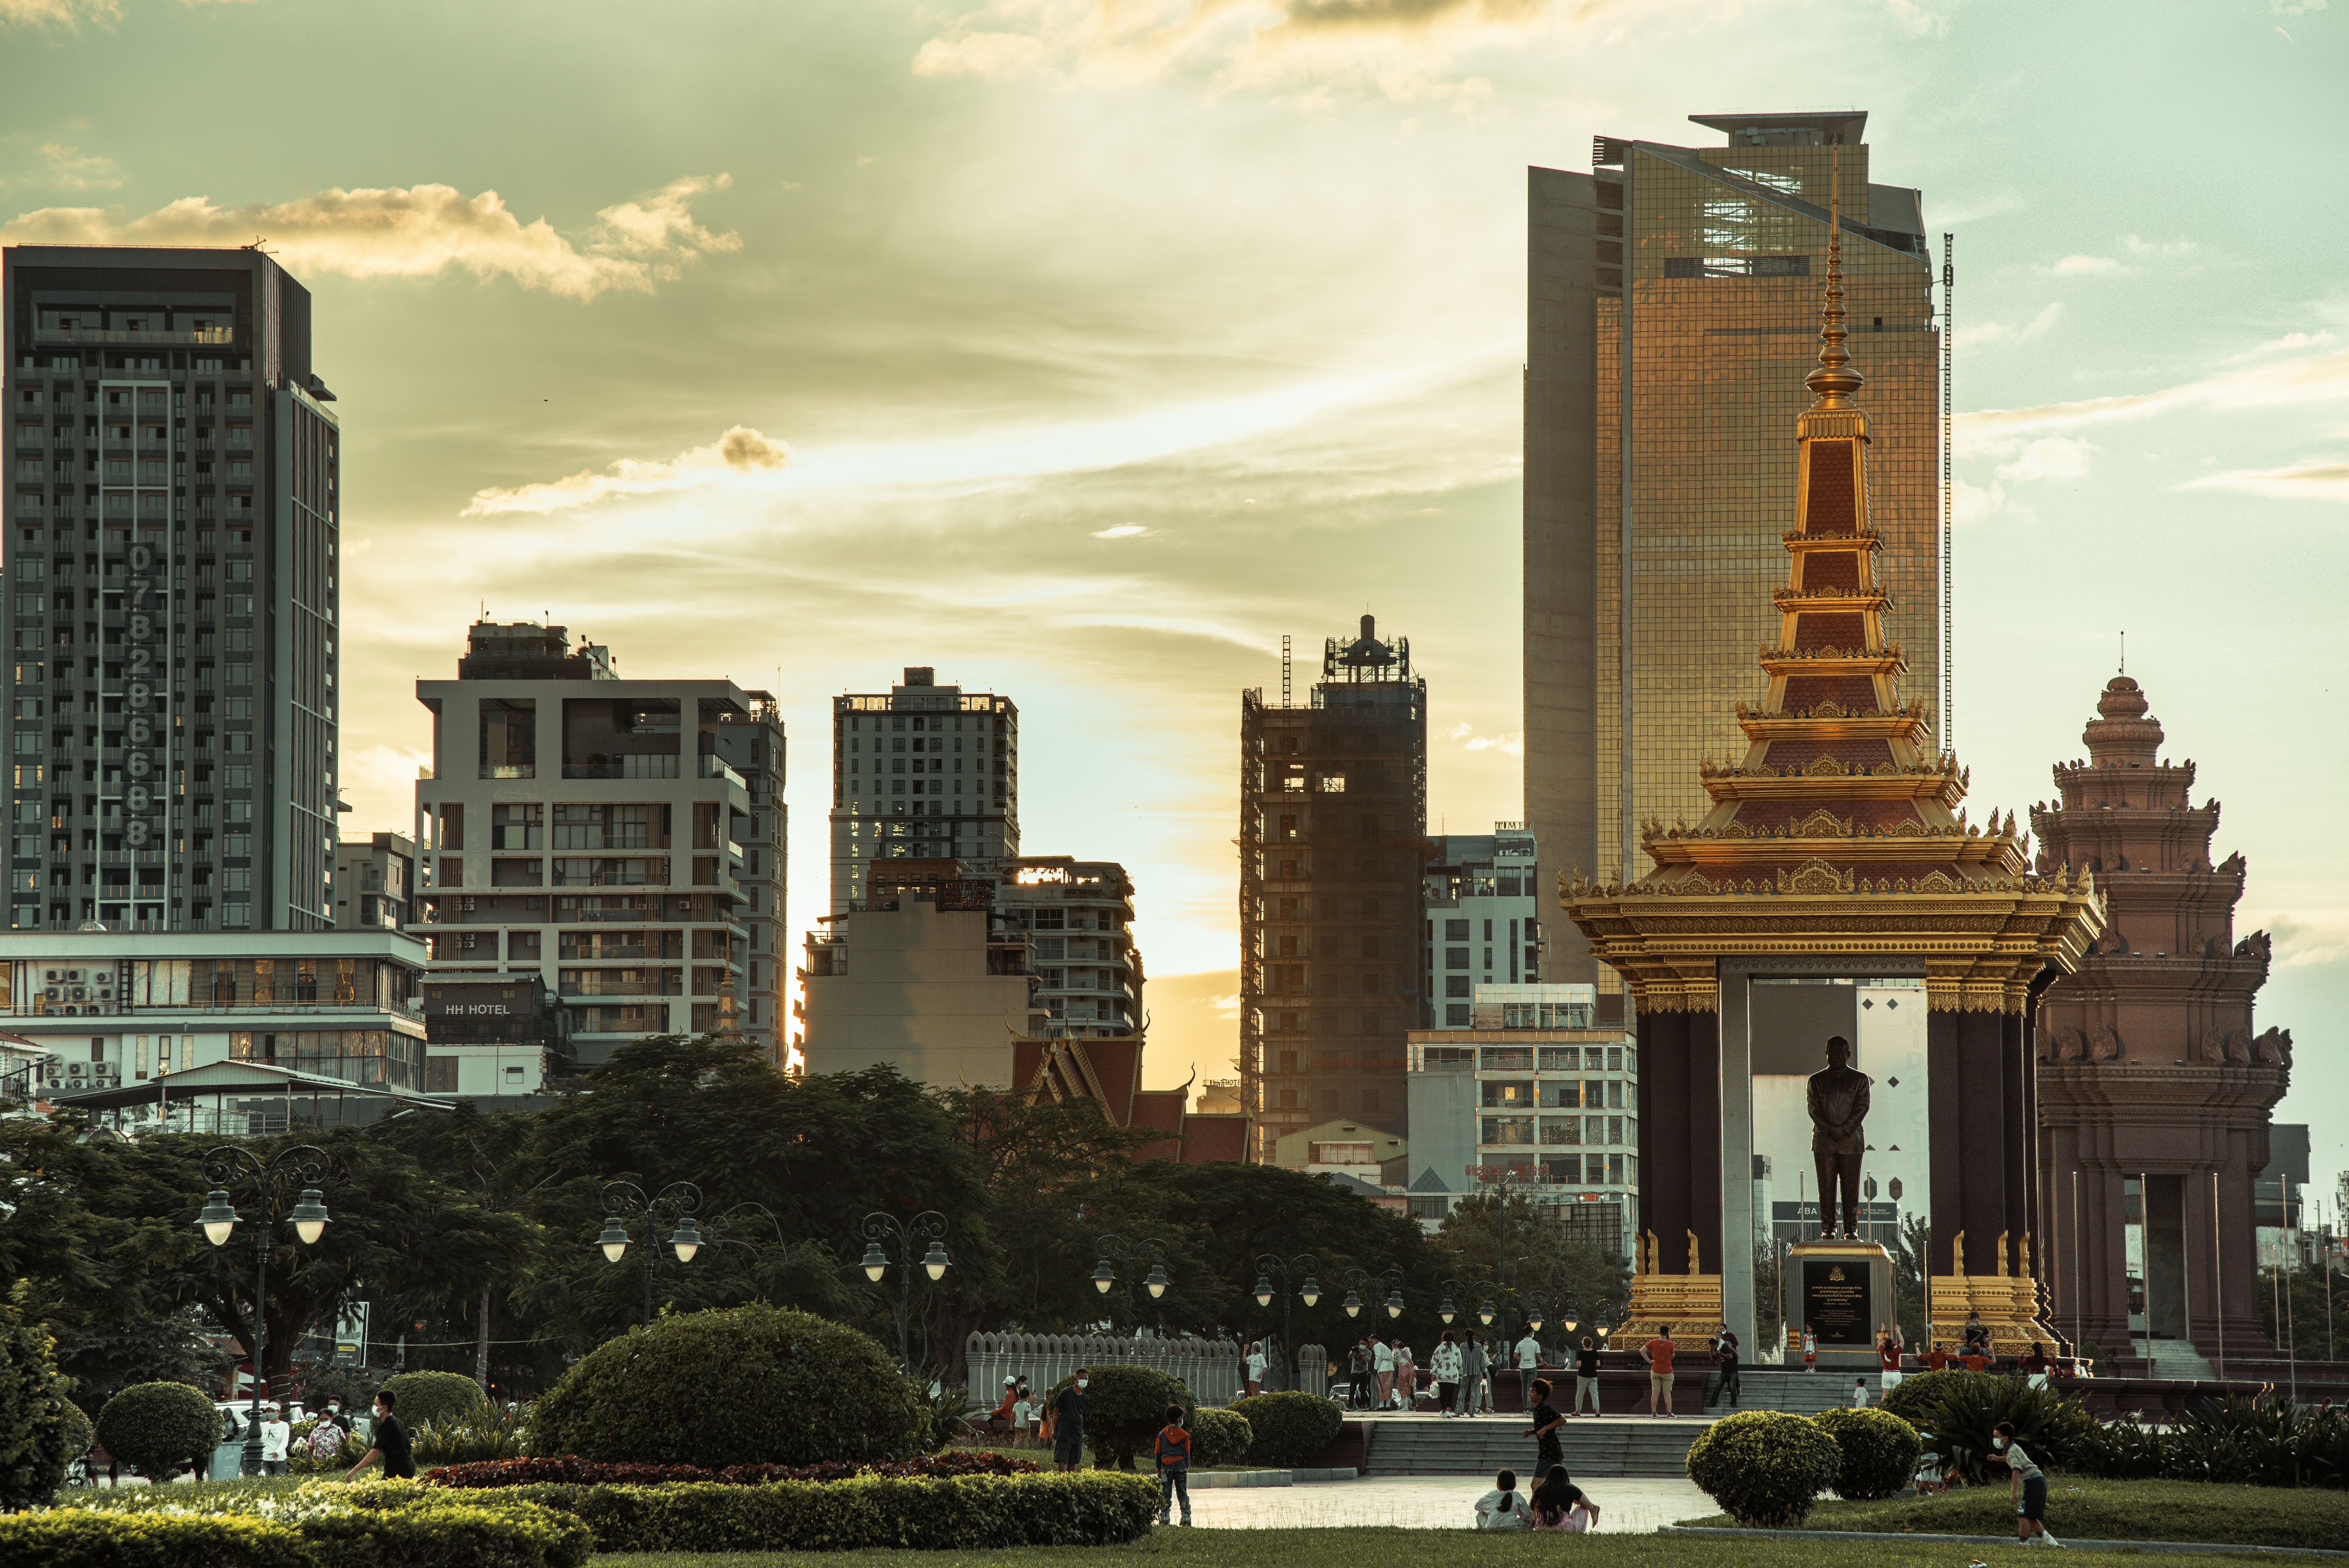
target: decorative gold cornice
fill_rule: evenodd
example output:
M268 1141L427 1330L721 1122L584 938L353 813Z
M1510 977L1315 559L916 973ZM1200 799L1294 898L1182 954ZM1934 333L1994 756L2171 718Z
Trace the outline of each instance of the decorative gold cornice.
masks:
M1856 550L1877 551L1883 547L1882 536L1871 528L1841 534L1812 533L1803 530L1789 531L1782 534L1782 542L1790 552L1844 552Z
M1890 603L1890 594L1878 589L1851 586L1839 586L1811 589L1782 588L1772 591L1772 603L1782 610L1804 613L1857 614L1882 609Z

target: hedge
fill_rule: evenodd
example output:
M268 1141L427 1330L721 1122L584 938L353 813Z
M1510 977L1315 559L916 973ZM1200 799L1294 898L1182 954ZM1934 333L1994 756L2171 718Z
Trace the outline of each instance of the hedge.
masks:
M1775 1411L1749 1410L1717 1420L1697 1438L1687 1453L1688 1476L1741 1525L1776 1528L1801 1525L1819 1491L1836 1482L1843 1464L1840 1446L1819 1423L1808 1418Z
M315 1560L296 1530L254 1519L225 1515L190 1516L144 1512L64 1509L0 1517L0 1560L14 1568L316 1568Z
M2048 1523L2063 1540L2188 1541L2230 1544L2336 1549L2349 1538L2349 1495L2339 1491L2303 1488L2292 1491L2180 1480L2108 1480L2064 1475L2049 1476ZM1806 1527L1815 1532L2012 1534L2013 1512L2008 1484L1994 1483L1922 1499L1900 1498L1865 1503L1822 1503Z
M394 1414L411 1433L427 1423L442 1429L473 1416L488 1408L488 1398L475 1380L458 1373L440 1371L421 1371L398 1374L385 1380L379 1389L394 1396Z
M1192 1412L1190 1425L1193 1435L1194 1465L1198 1468L1238 1463L1245 1459L1253 1442L1253 1430L1246 1418L1231 1410L1203 1407Z
M518 1498L574 1516L592 1529L597 1553L842 1551L865 1548L985 1549L1026 1546L1099 1546L1126 1543L1146 1534L1157 1511L1158 1487L1154 1478L1092 1470L1075 1473L918 1480L868 1476L831 1483L781 1481L749 1486L711 1483L631 1486L542 1484L493 1491L451 1490L441 1494L457 1502Z
M444 1466L426 1472L420 1479L428 1485L448 1488L495 1489L545 1483L646 1485L693 1482L747 1484L781 1480L834 1482L864 1474L916 1479L981 1475L1005 1476L1035 1473L1041 1468L1033 1460L992 1450L960 1450L875 1466L839 1460L811 1466L742 1465L713 1470L692 1466L595 1462L575 1457L516 1459Z
M1229 1408L1250 1427L1251 1441L1245 1459L1251 1464L1280 1470L1306 1465L1338 1436L1343 1425L1343 1414L1333 1400L1301 1391L1283 1391L1241 1398Z
M838 1460L883 1462L915 1457L928 1440L929 1422L924 1398L870 1336L812 1315L755 1304L727 1309L670 1315L607 1342L577 1361L533 1408L531 1446L542 1456L576 1455L591 1460L689 1464L710 1468L749 1463L802 1465Z
M1840 1470L1833 1485L1837 1496L1850 1501L1880 1500L1908 1490L1913 1482L1923 1443L1916 1429L1900 1417L1881 1408L1831 1408L1812 1418L1837 1440L1841 1455Z
M380 1484L353 1500L355 1511L321 1513L303 1520L299 1528L318 1568L581 1568L594 1548L594 1532L582 1520L563 1511L494 1494L471 1506L443 1501L450 1493L391 1500L381 1493L416 1489Z

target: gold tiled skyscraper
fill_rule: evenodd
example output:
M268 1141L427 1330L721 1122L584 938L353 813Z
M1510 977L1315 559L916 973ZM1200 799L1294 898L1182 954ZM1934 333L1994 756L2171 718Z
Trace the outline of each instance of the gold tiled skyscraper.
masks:
M1864 113L1692 116L1725 139L1699 149L1599 137L1589 172L1529 170L1528 352L1526 376L1524 618L1526 812L1546 867L1612 880L1624 874L1641 820L1700 820L1711 805L1698 782L1699 760L1734 755L1743 744L1731 715L1754 692L1754 651L1779 631L1768 591L1785 573L1781 532L1793 510L1797 452L1787 434L1806 402L1802 376L1816 350L1816 310L1827 245L1830 187L1838 169L1853 356L1866 362L1872 513L1886 540L1889 635L1907 655L1911 691L1939 691L1939 330L1919 191L1871 182ZM1546 923L1545 979L1611 985L1568 922Z

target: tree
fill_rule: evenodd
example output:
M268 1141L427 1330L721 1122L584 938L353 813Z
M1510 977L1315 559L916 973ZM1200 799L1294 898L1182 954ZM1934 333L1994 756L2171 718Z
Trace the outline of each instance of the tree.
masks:
M1602 1309L1616 1312L1628 1302L1630 1272L1626 1260L1588 1243L1569 1240L1553 1205L1537 1203L1522 1191L1475 1193L1456 1201L1435 1236L1436 1244L1448 1254L1448 1265L1464 1283L1494 1278L1499 1259L1508 1258L1507 1282L1521 1297L1517 1303L1504 1302L1515 1323L1523 1321L1522 1295L1538 1292L1550 1297L1555 1310L1563 1314L1571 1303L1586 1319ZM1474 1303L1461 1302L1462 1311L1473 1310Z

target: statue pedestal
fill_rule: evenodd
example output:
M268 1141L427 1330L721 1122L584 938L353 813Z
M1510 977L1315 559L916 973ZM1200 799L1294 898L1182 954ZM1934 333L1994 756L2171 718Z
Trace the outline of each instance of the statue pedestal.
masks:
M1895 1321L1892 1260L1889 1250L1878 1243L1844 1241L1816 1241L1792 1243L1785 1254L1784 1315L1787 1328L1790 1362L1799 1365L1801 1334L1806 1323L1817 1336L1818 1365L1823 1368L1880 1368L1876 1346L1880 1329Z

